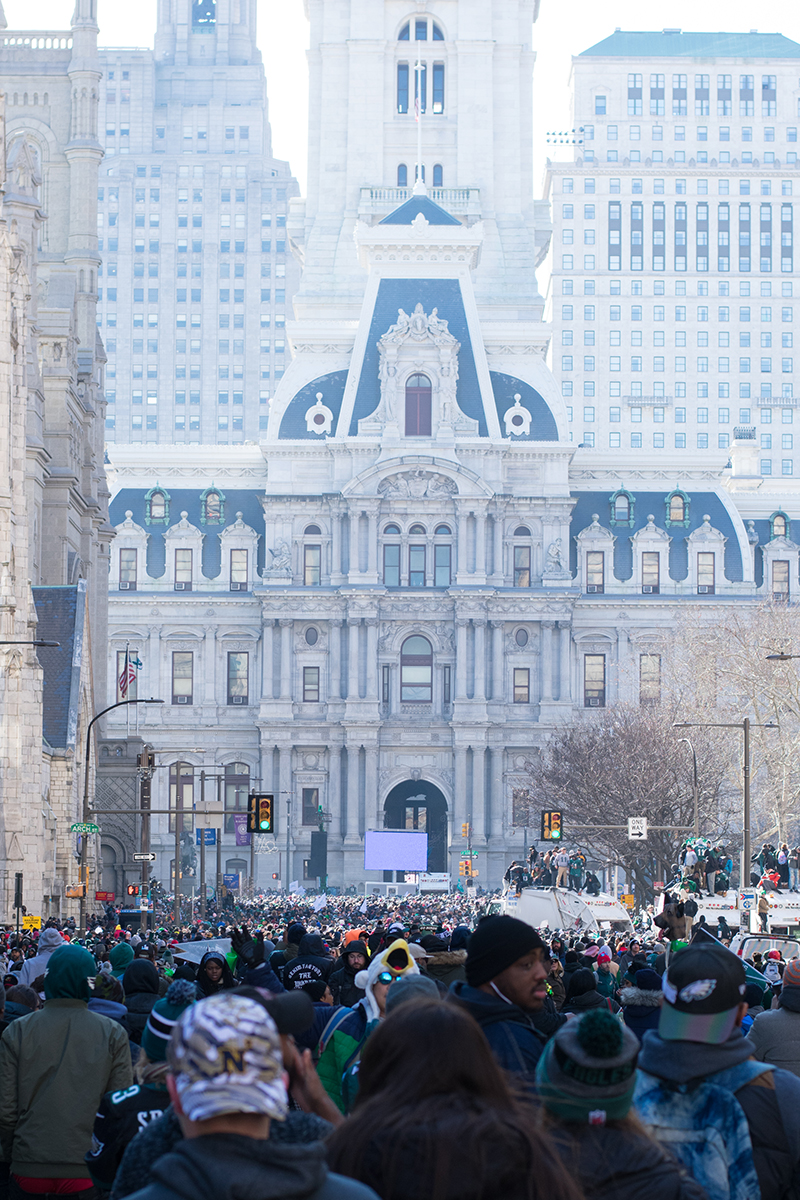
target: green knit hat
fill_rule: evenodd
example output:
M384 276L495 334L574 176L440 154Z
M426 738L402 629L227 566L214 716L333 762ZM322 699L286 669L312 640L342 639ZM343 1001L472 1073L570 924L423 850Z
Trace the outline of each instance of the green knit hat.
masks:
M178 979L171 984L165 996L153 1006L141 1037L141 1048L151 1062L166 1062L167 1050L174 1025L180 1016L197 998L197 992L194 984L187 980Z
M599 1124L626 1116L631 1106L636 1080L636 1065L639 1049L638 1038L607 1010L595 1009L561 1027L545 1048L538 1062L536 1071L538 1091L544 1106L556 1116L567 1122Z

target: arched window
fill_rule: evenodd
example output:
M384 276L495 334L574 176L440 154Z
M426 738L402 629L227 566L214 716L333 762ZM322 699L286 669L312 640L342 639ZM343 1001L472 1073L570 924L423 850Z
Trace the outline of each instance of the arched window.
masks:
M211 525L222 524L224 519L224 493L213 487L206 490L201 496L201 523Z
M527 527L523 526L518 526L514 531L514 537L530 537L530 531Z
M410 23L406 23L402 28L398 36L398 40L405 41L410 40Z
M385 535L390 535L399 536L401 531L399 527L395 524L390 524L385 527L384 532Z
M429 378L421 374L415 374L408 379L405 389L405 436L431 437L431 427L432 386Z
M425 535L426 531L423 525L419 524L413 524L408 531L412 535Z
M790 534L790 523L788 517L781 511L773 513L770 518L771 534L771 538L777 538L779 537L788 538Z
M531 587L531 543L516 543L513 547L513 568L514 572L513 581L513 587ZM517 526L514 531L514 539L530 538L530 530L525 526Z
M438 536L443 535L450 536L452 531L451 531L450 527L445 524L437 526L435 530L435 535Z
M441 29L438 25L434 23L432 31L432 40L439 41L445 40L443 33Z
M677 488L666 497L666 525L680 525L687 527L689 523L689 497L681 490Z
M169 518L169 494L157 485L145 495L145 524L168 524Z
M416 635L406 639L401 648L401 702L432 703L433 656L430 642L422 636Z
M619 488L610 498L610 519L612 524L621 524L632 527L634 515L634 498L625 488Z
M399 541L383 544L383 582L386 587L400 587L400 578L401 546ZM397 524L390 523L383 530L384 537L400 537L401 531Z
M305 528L305 536L321 536L321 530L319 526L315 524L312 524Z
M409 110L409 63L399 63L397 66L397 96L396 101L398 114L407 114Z
M433 187L438 188L443 187L443 168L441 164L435 164L433 170Z
M406 164L400 163L397 168L397 186L404 188L408 186L408 172Z
M230 833L235 831L234 813L243 814L247 812L247 804L250 787L250 769L247 763L235 762L224 766L225 808L225 831ZM209 784L206 782L206 798L210 798L209 791Z

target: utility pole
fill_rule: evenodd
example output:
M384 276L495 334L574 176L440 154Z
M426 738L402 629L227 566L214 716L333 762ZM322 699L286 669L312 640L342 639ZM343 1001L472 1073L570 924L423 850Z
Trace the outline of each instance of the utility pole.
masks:
M150 855L150 819L152 776L154 767L154 754L152 746L145 744L138 759L141 820L140 848L143 855ZM143 857L141 864L140 917L140 928L143 933L147 925L147 915L149 910L149 883L150 865L149 860ZM147 908L141 907L141 903L144 898L148 901Z
M204 921L206 917L206 871L205 848L205 827L201 824L200 831L200 888L201 892L200 907L200 918ZM200 778L200 791L201 811L205 813L205 771L201 769ZM215 829L215 838L217 832Z

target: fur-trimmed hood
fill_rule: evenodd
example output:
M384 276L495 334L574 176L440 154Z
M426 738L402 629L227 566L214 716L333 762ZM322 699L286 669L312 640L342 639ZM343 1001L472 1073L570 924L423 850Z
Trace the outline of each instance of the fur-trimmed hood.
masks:
M655 1008L661 1006L663 999L663 993L630 986L620 990L618 999L623 1006L627 1006Z
M444 967L453 967L458 966L466 962L467 954L466 949L461 950L437 952L427 955L427 964L429 968L433 964Z

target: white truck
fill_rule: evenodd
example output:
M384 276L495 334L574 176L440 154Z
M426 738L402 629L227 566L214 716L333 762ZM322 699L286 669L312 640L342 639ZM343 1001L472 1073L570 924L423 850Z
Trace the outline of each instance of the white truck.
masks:
M579 931L598 932L598 921L583 896L566 889L554 888L524 888L518 897L512 889L504 894L501 903L501 911L523 921L537 929L546 926L551 930L575 932Z
M592 913L600 929L611 930L622 933L629 934L633 932L633 924L628 909L617 899L609 893L601 892L594 896L584 891L580 894L581 898Z

